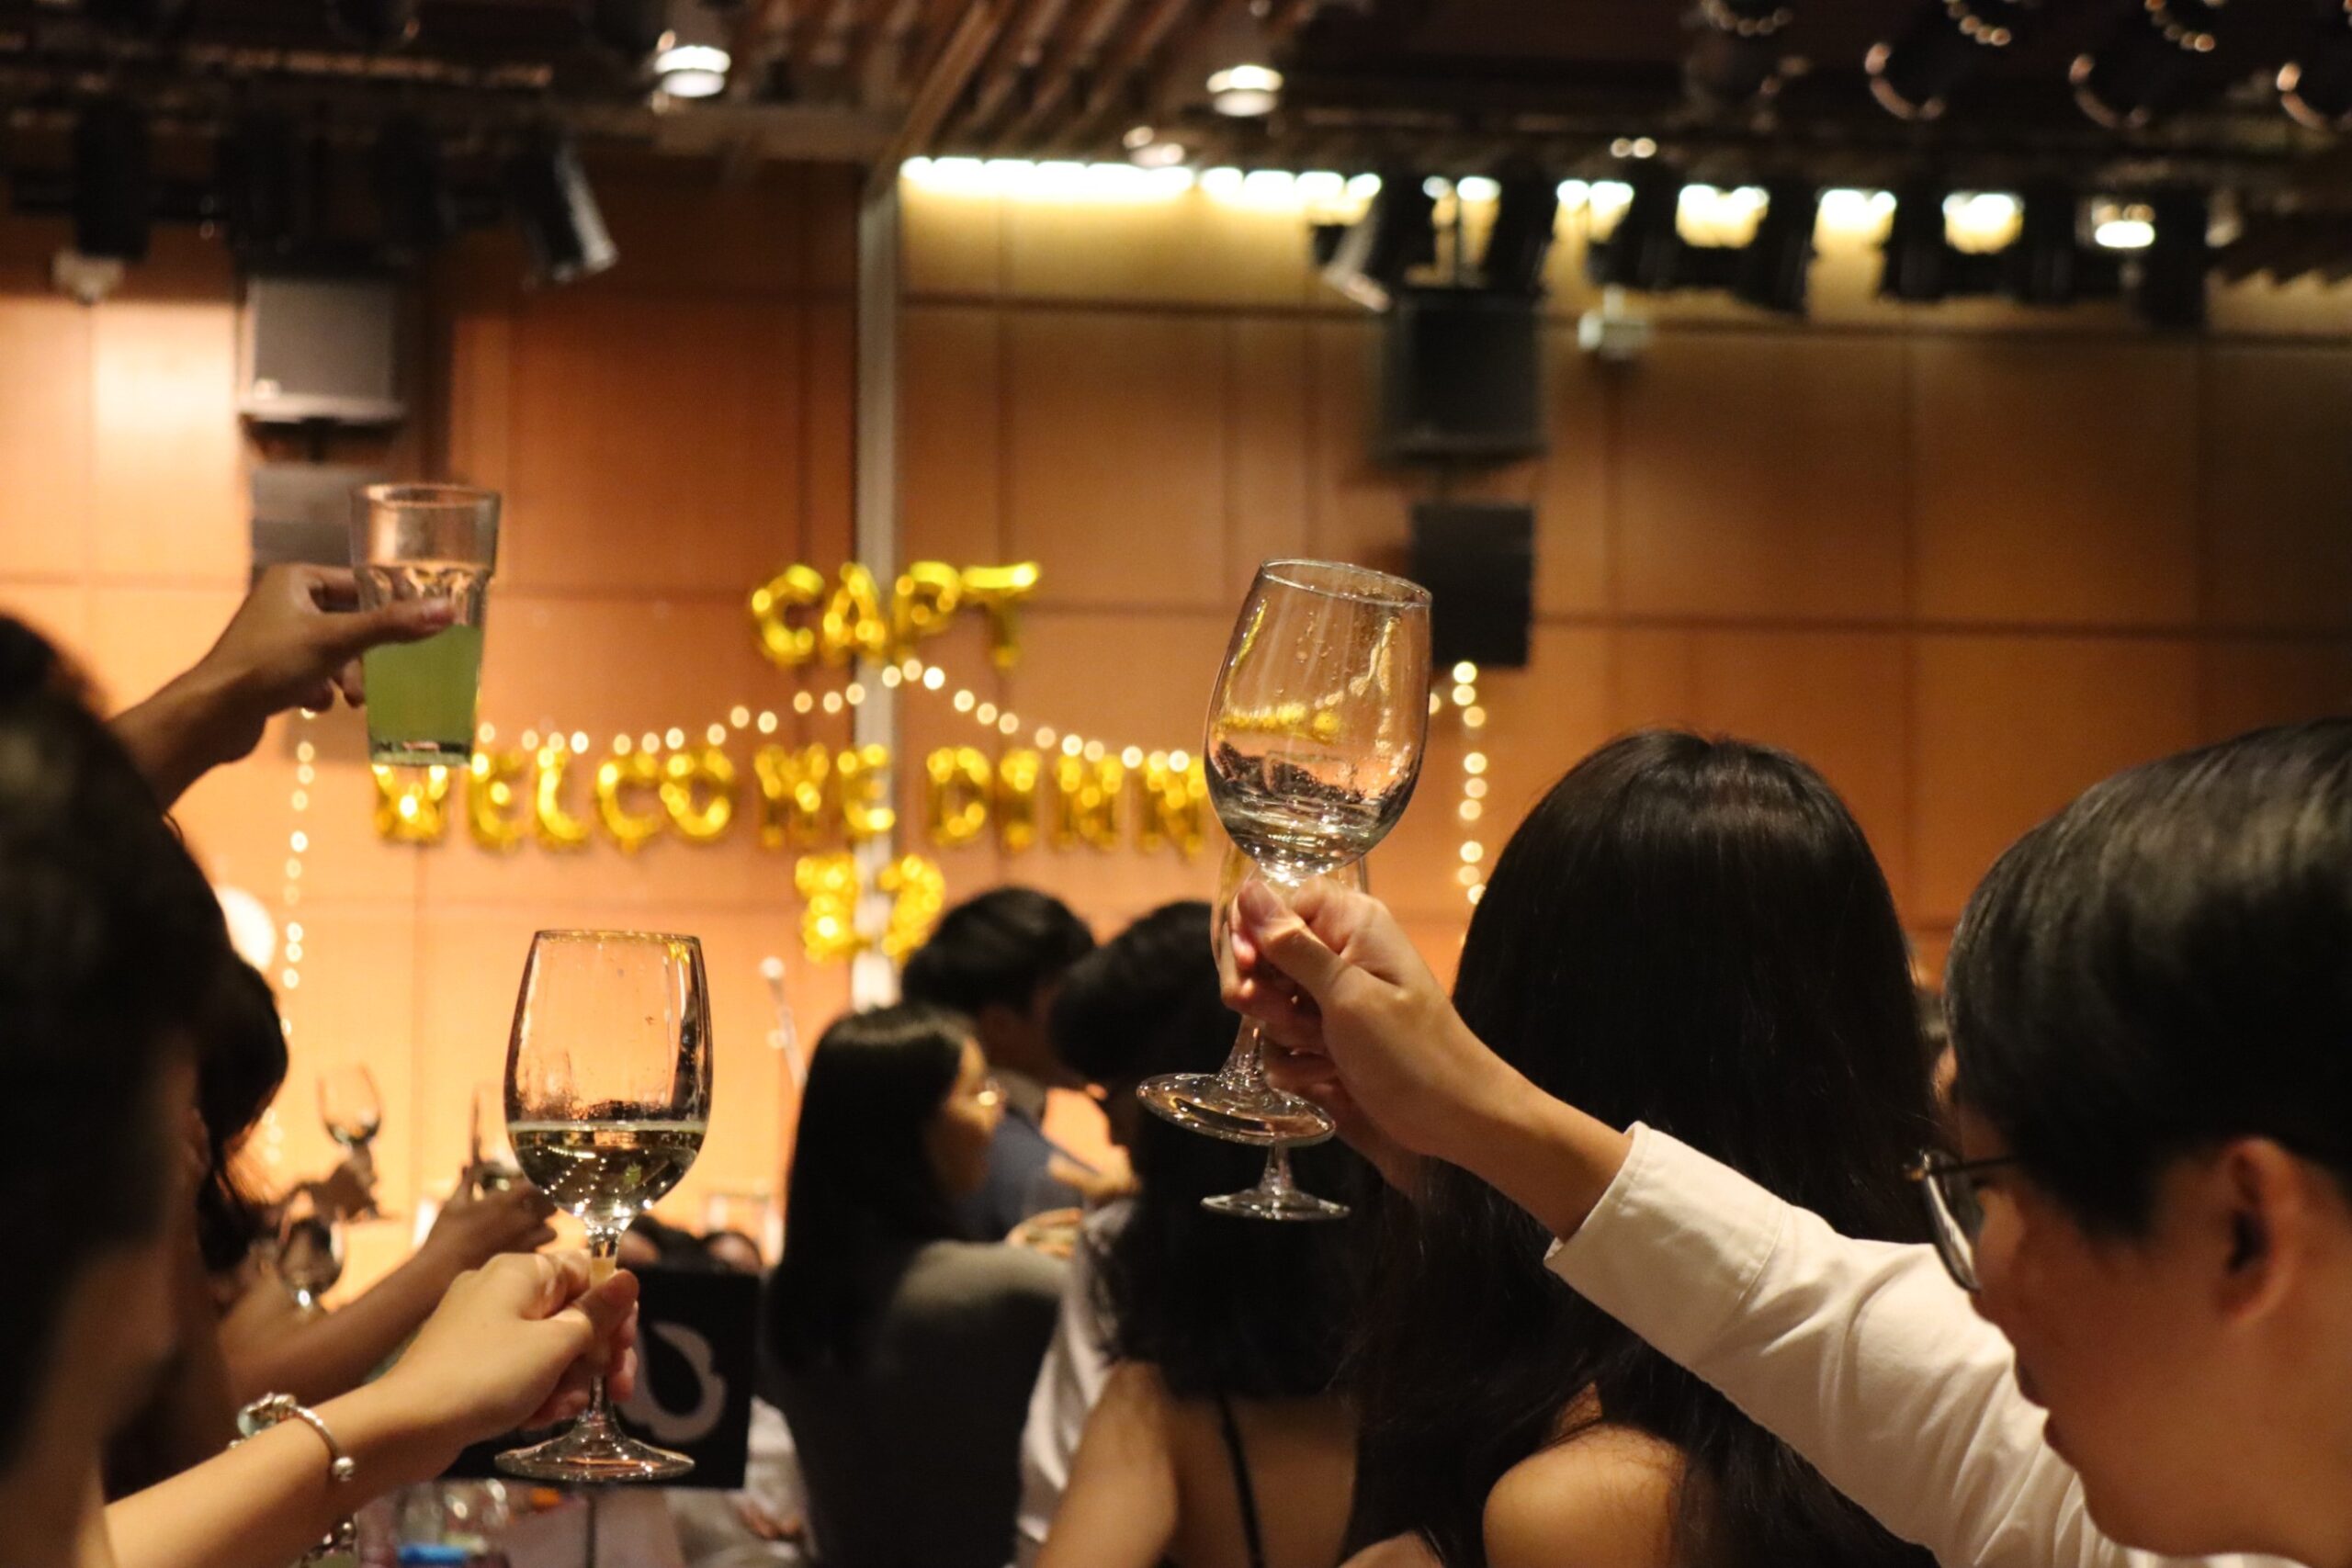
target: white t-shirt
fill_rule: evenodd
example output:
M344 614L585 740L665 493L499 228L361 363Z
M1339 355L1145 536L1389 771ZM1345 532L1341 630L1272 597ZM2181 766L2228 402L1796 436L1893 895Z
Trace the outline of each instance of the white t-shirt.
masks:
M1015 1540L1017 1568L1032 1568L1043 1545L1087 1420L1110 1372L1109 1327L1095 1300L1093 1255L1107 1244L1130 1213L1131 1203L1123 1199L1106 1205L1085 1218L1068 1275L1054 1331L1033 1390L1021 1443L1021 1493Z
M2042 1416L2018 1390L2010 1345L1951 1281L1931 1247L1854 1240L1672 1137L1636 1124L1632 1153L1590 1217L1547 1258L1553 1272L1664 1354L1714 1387L1897 1536L1929 1549L1947 1568L2287 1568L2283 1560L2240 1555L2177 1560L2126 1547L2105 1536L2087 1516L2079 1475L2044 1442Z

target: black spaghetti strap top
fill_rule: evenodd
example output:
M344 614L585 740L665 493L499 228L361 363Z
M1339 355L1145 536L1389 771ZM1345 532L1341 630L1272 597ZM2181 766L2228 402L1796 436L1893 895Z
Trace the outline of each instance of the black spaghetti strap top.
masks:
M1266 1568L1257 1506L1241 1436L1230 1404L1221 1393L1215 1396L1221 1431L1234 1481L1250 1568Z

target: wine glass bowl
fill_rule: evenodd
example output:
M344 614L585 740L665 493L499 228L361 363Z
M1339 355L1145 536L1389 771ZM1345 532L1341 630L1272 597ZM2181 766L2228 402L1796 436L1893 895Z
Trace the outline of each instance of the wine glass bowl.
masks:
M631 1222L678 1183L700 1152L709 1115L711 1062L707 982L700 945L693 937L642 932L568 931L537 932L526 964L508 1054L504 1094L508 1137L521 1169L550 1201L582 1222L597 1277L610 1274L620 1236ZM500 1469L533 1479L567 1482L665 1480L691 1472L691 1460L631 1438L616 1423L603 1379L598 1378L588 1412L566 1432L536 1446L498 1455Z
M1248 861L1229 856L1219 908L1218 942L1227 943L1231 901L1250 869L1286 891L1362 859L1393 827L1408 803L1420 769L1427 733L1430 595L1402 578L1340 563L1277 559L1262 565L1240 612L1211 700L1204 750L1209 796L1229 837ZM1231 1141L1261 1145L1312 1143L1332 1134L1331 1118L1307 1100L1272 1089L1262 1077L1262 1035L1246 1023L1224 1068L1215 1075L1169 1075L1145 1081L1136 1093L1150 1109L1184 1127Z
M304 1316L318 1311L321 1298L339 1281L346 1263L345 1236L335 1211L322 1201L313 1188L297 1188L280 1209L275 1238L275 1270Z

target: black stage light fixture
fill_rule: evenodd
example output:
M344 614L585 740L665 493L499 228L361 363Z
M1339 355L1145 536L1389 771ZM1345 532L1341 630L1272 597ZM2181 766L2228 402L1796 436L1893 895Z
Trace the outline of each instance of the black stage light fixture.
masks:
M1777 36L1793 18L1793 11L1781 0L1703 0L1699 9L1702 26L1682 67L1686 91L1695 102L1712 108L1731 109L1776 93L1783 75L1783 54Z
M2132 276L2129 297L2136 313L2151 326L2167 330L2194 331L2202 327L2206 318L2206 279L2212 257L2209 238L2211 216L2209 197L2202 191L2175 188L2150 194L2146 203L2153 214L2153 239L2127 266Z
M119 32L157 37L170 33L187 15L191 0L85 0L84 12L99 26Z
M1941 301L1953 290L1955 251L1948 240L1945 206L1948 192L1939 182L1919 179L1899 189L1882 251L1882 266L1877 289L1880 297L1915 303Z
M2030 186L2021 195L2018 235L1999 255L2002 291L2018 303L2032 306L2062 306L2082 299L2111 298L2121 290L2121 265L2113 253L2083 245L2079 233L2081 203L2077 193L2062 184L2043 183Z
M2110 129L2136 129L2184 107L2221 85L2211 67L2222 0L2150 0L2120 14L2103 42L2075 59L2068 74L2077 106L2093 121Z
M1814 254L1813 240L1820 205L1820 187L1801 180L1780 180L1766 184L1767 203L1749 242L1741 248L1731 290L1737 299L1765 310L1794 316L1804 315L1809 268Z
M1951 95L1991 59L2013 46L2038 13L2038 0L1920 0L1908 23L1892 38L1872 46L1864 61L1871 92L1883 107L1899 118L1927 119L1940 116Z
M417 29L418 0L327 0L326 9L330 24L345 36L373 49L394 48L413 40Z
M1501 178L1495 213L1479 265L1483 283L1487 288L1534 296L1544 291L1544 266L1554 239L1558 209L1557 182L1546 175L1517 175Z
M1621 219L1608 238L1592 243L1588 252L1587 269L1590 280L1600 286L1619 286L1646 292L1666 291L1681 282L1685 249L1678 229L1680 196L1685 181L1678 169L1652 164L1631 181L1632 196Z
M120 99L103 99L85 106L76 119L73 134L73 210L75 250L84 256L133 262L146 259L155 204L155 185L152 165L152 131L147 113Z
M232 252L246 263L282 258L300 248L313 231L315 182L311 152L290 117L274 111L253 111L239 117L223 137L216 152L221 218Z
M433 252L455 233L458 223L455 200L447 178L440 146L428 127L414 116L400 116L387 123L370 156L369 175L386 248L400 259L412 259Z
M667 0L589 0L587 14L589 29L594 38L607 49L633 64L647 61L661 45L669 27Z
M2333 131L2352 128L2352 11L2340 0L2318 0L2312 23L2301 43L2278 73L2277 85L2284 110L2298 122L2317 130Z
M549 126L534 129L506 162L504 175L509 204L532 255L536 275L546 282L562 283L601 273L618 259L578 156L568 136Z
M1383 172L1380 186L1363 218L1340 237L1322 270L1325 282L1373 310L1385 310L1402 287L1409 269L1435 262L1436 242L1433 220L1435 201L1420 174L1409 172Z

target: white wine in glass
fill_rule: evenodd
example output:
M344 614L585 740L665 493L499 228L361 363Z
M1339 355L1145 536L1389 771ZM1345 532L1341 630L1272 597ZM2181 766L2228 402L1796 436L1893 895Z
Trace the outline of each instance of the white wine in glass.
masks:
M1211 702L1204 750L1209 795L1224 828L1268 881L1285 890L1362 859L1388 833L1411 797L1425 748L1429 699L1429 592L1405 579L1340 563L1276 559L1261 566L1238 620ZM1147 1080L1136 1092L1150 1109L1185 1127L1227 1140L1260 1145L1320 1141L1334 1130L1330 1118L1311 1101L1273 1089L1262 1076L1262 1039L1255 1023L1245 1025L1225 1066L1216 1074L1168 1075Z
M582 1220L599 1279L610 1272L622 1232L684 1177L701 1148L710 1114L711 1055L706 977L699 942L693 937L626 931L556 931L535 935L520 990L507 1062L505 1101L508 1135L522 1170L554 1203ZM640 1442L619 1427L602 1378L595 1381L589 1410L570 1429L538 1445L498 1455L500 1469L532 1479L587 1483L673 1479L692 1471L689 1458Z

